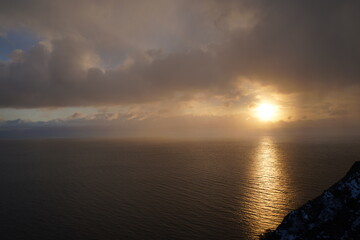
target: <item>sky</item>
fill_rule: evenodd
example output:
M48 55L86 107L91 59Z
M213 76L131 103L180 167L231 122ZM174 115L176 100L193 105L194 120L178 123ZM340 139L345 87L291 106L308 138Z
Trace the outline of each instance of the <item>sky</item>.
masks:
M360 134L360 2L355 0L321 0L317 1L299 0L226 0L151 0L98 0L6 0L0 2L0 138L69 137L236 137L266 134ZM272 107L271 117L264 119L259 111L263 105Z

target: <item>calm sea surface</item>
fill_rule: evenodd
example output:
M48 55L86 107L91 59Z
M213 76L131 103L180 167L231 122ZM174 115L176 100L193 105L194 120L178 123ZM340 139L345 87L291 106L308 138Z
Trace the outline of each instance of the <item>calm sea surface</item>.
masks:
M282 139L271 137L261 137L252 140L224 141L135 141L113 140L44 140L0 141L0 234L2 240L13 240L102 239L106 240L119 239L253 239L267 228L274 228L288 212L315 197L345 174L355 160L360 160L360 140L355 138L338 140L298 139Z

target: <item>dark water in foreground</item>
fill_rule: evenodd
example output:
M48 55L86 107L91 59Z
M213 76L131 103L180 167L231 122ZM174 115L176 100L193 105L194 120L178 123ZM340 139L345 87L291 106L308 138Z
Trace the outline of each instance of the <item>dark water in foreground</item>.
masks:
M312 139L284 140L268 137L264 137L250 141L190 141L186 142L99 140L48 140L0 141L0 234L2 240L43 239L102 239L106 240L119 239L253 239L265 229L275 227L289 210L293 209L319 194L344 175L354 161L360 159L360 141L356 139L319 141Z

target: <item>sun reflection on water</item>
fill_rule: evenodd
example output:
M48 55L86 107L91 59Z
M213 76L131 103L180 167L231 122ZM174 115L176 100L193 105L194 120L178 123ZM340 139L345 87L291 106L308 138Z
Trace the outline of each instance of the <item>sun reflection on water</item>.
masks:
M286 213L289 196L289 180L286 169L286 164L276 144L271 137L265 137L260 140L258 145L255 149L254 156L250 168L250 173L248 185L248 190L246 196L247 200L245 206L244 212L246 220L253 235L258 235L264 232L265 229L273 229L280 223Z

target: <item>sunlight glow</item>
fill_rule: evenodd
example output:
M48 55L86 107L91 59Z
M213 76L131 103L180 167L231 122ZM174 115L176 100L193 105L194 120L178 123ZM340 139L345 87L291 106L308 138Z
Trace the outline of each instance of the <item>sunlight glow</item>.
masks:
M259 105L258 105L255 110L258 118L263 121L269 121L274 120L275 117L277 112L277 108L275 105L267 103L263 103Z

